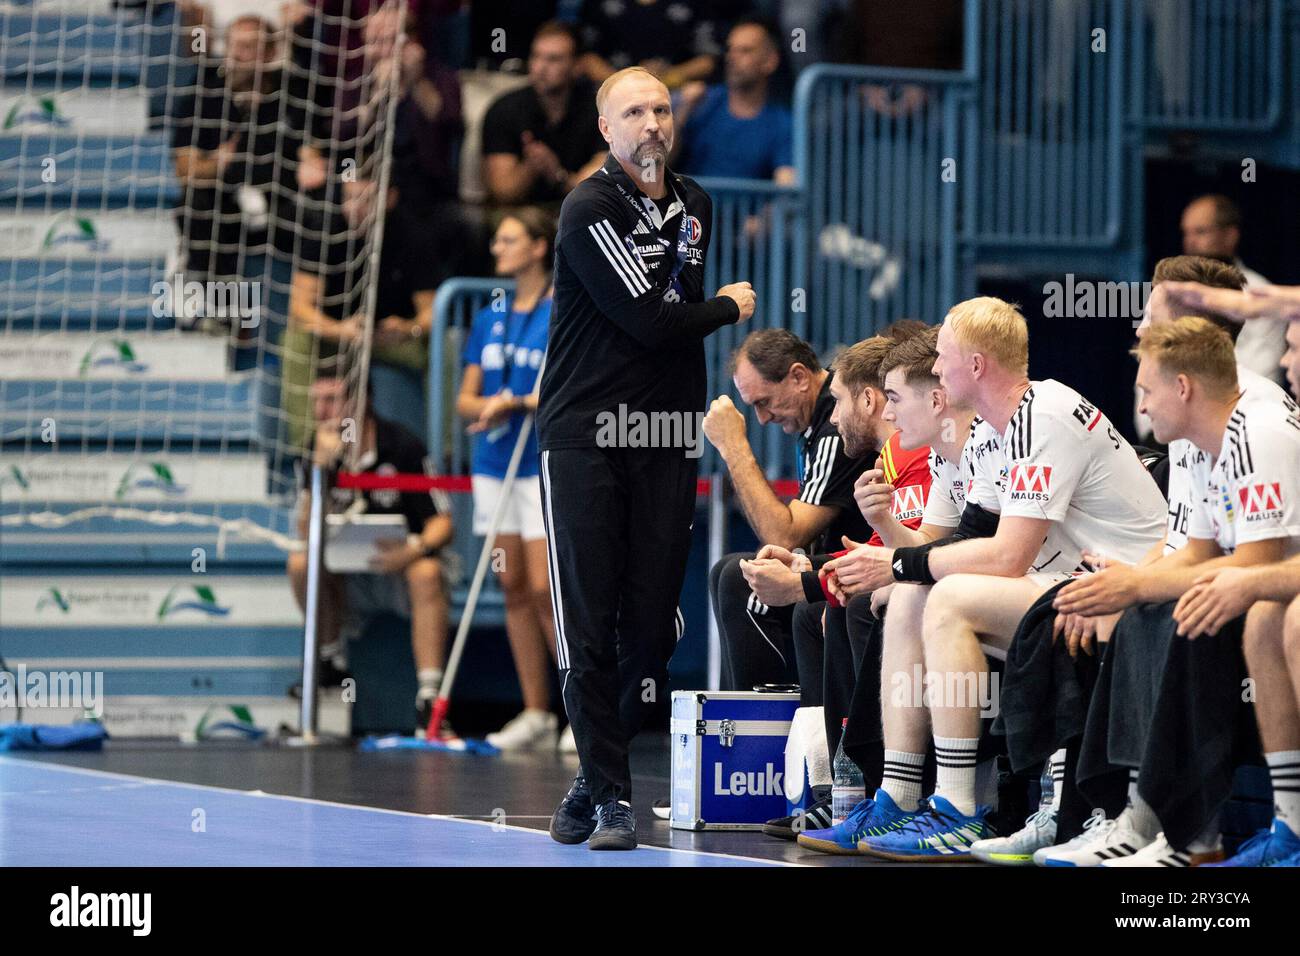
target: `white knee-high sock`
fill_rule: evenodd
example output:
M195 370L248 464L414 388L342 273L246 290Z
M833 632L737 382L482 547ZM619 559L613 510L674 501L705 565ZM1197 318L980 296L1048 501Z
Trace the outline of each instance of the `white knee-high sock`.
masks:
M978 738L948 738L935 736L937 770L935 795L944 798L959 812L968 816L974 815L976 810L976 753L978 746Z
M1264 754L1268 765L1274 794L1275 816L1289 827L1293 832L1300 836L1300 751L1282 751Z
M922 771L925 758L924 754L898 751L886 749L884 753L883 773L881 787L890 797L900 809L910 811L917 810L922 794Z
M1053 787L1050 806L1053 811L1059 811L1063 794L1066 758L1066 751L1063 747L1049 756L1049 769Z
M1129 821L1135 830L1149 840L1153 840L1162 829L1159 820L1154 811L1141 797L1138 792L1138 772L1135 768L1131 768L1128 792L1128 800L1124 813L1128 815Z

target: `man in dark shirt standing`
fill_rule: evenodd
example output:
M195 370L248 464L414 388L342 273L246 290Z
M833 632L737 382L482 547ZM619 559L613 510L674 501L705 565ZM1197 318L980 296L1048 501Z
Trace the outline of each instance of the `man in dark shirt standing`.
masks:
M598 128L592 86L577 76L578 40L572 26L554 21L541 25L533 41L529 61L529 86L500 96L489 108L482 127L483 178L492 201L503 204L557 202L601 166L607 152Z
M667 681L667 663L684 626L677 606L690 544L706 383L703 339L721 326L750 318L756 299L748 282L731 284L704 301L704 258L712 235L712 203L696 183L665 168L674 133L668 89L645 69L633 68L612 75L597 92L600 131L611 150L601 169L577 186L562 206L556 246L554 311L537 420L558 656L564 699L583 768L551 821L551 836L562 844L589 841L592 849L635 849L628 747Z

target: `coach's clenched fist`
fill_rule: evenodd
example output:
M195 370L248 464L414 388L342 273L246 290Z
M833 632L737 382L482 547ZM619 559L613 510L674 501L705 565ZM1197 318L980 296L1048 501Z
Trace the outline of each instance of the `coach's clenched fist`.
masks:
M744 416L734 405L730 397L723 395L713 400L702 422L703 432L710 442L726 460L730 455L743 447L747 447L746 424Z
M740 313L737 322L743 322L751 317L755 309L756 297L754 290L749 282L738 282L724 286L718 290L718 296L732 299L738 305Z

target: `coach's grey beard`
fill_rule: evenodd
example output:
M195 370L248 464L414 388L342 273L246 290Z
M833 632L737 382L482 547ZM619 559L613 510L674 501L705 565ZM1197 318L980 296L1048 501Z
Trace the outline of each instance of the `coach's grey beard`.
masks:
M637 146L632 155L632 162L644 170L651 162L657 166L665 165L669 147L662 139L643 143Z

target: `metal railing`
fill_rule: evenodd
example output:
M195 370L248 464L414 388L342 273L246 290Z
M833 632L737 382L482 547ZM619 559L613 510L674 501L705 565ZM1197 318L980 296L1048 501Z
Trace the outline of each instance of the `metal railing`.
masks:
M513 290L514 281L497 278L457 278L447 280L440 285L435 296L430 342L427 428L430 454L441 472L452 475L468 475L470 467L470 439L456 413L456 397L459 391L461 374L461 350L476 313L494 302L503 302Z
M801 73L795 92L795 157L805 196L806 229L809 239L807 338L820 348L856 342L898 318L912 317L934 322L966 291L959 182L971 173L965 166L962 117L970 98L969 80L961 73L817 65Z
M1141 93L1140 120L1146 127L1238 132L1267 131L1276 128L1281 120L1285 93L1284 59L1286 0L1146 0L1145 4L1133 6L1133 75Z
M698 181L713 199L713 236L705 266L705 296L711 295L722 286L735 281L750 281L756 292L756 314L745 324L723 328L705 341L709 398L727 393L748 416L750 442L760 463L771 477L792 477L795 465L788 440L778 429L762 427L739 399L729 372L730 356L743 338L757 328L786 327L818 345L804 298L807 252L802 192L798 188L778 186L770 182L713 178L703 178ZM710 445L701 458L701 473L709 474L721 464Z
M969 117L974 135L977 193L974 198L976 242L1005 246L1110 247L1119 242L1124 218L1123 193L1127 81L1125 66L1128 47L1124 0L991 0L979 4L978 100Z

